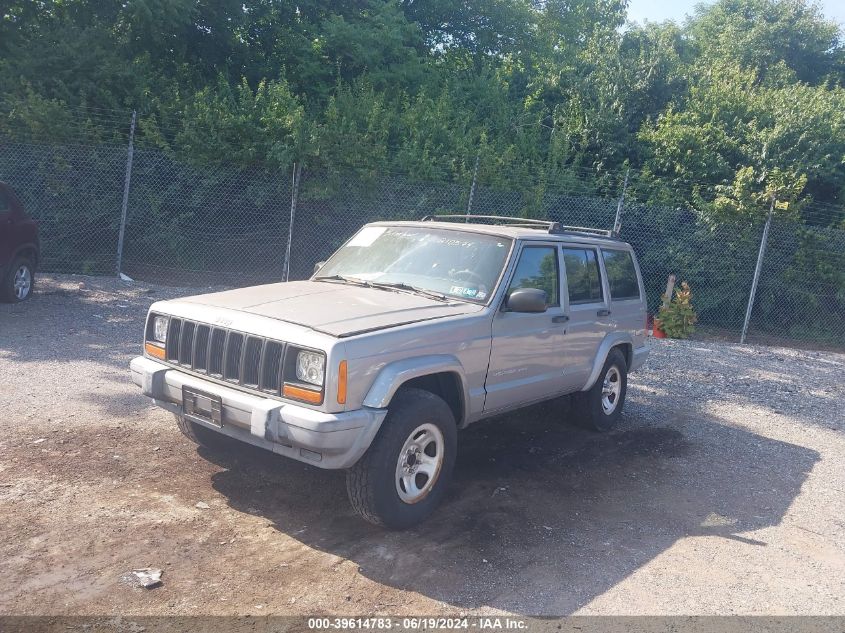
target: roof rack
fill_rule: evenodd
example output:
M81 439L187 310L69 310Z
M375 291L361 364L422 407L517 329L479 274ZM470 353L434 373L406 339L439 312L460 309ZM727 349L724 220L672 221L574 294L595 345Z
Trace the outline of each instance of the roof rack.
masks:
M564 225L554 221L504 216L476 215L440 214L423 216L422 221L454 221L458 220L468 223L486 223L521 228L543 229L551 234L570 233L582 233L611 238L616 236L609 230L587 227Z

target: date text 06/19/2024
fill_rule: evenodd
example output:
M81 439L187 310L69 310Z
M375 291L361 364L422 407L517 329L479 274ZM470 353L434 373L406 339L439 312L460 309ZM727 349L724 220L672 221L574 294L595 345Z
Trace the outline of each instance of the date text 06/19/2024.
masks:
M317 631L324 630L440 630L525 630L529 628L526 620L520 618L485 616L483 617L405 617L401 618L381 617L337 617L333 618L319 617L309 618L307 622L308 629Z

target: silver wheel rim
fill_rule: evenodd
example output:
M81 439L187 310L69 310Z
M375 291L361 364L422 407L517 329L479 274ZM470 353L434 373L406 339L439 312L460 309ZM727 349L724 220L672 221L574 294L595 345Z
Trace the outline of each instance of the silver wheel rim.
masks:
M617 367L613 364L608 370L603 380L602 389L602 407L604 414L609 415L613 413L617 407L622 387L621 373Z
M16 270L13 282L15 295L18 300L24 300L29 294L32 283L32 276L31 272L27 266L23 265Z
M409 435L400 452L397 463L395 478L396 489L399 496L402 501L409 504L417 503L427 496L437 481L443 463L445 442L442 433L436 425L430 423L426 423L419 426Z

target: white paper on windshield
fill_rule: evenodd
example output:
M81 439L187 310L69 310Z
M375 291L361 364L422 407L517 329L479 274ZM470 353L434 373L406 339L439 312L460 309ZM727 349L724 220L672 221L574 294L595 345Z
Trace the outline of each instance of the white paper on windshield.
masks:
M348 246L368 247L380 236L385 232L387 227L380 227L365 227L357 234L352 239L347 245Z

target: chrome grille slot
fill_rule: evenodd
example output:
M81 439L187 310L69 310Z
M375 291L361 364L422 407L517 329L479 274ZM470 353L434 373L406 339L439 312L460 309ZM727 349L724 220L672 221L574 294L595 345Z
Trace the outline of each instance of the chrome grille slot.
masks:
M241 332L233 331L208 324L170 316L166 347L166 362L218 379L277 396L281 396L281 378L286 347L285 343Z
M224 370L223 379L238 382L240 381L240 374L241 356L244 339L242 334L235 332L229 332L227 339L224 355Z
M262 360L260 374L260 383L259 388L263 391L279 395L281 383L281 369L284 352L284 345L276 341L266 340Z
M194 340L193 363L194 370L205 372L208 370L208 356L209 342L210 326L201 324L197 324Z
M222 377L223 369L223 356L226 338L226 331L218 328L214 328L211 335L209 346L208 374Z
M166 347L166 360L171 361L178 362L178 356L182 321L179 319L171 318L169 323Z
M190 321L183 321L180 336L180 341L178 347L178 362L183 365L190 367L192 364L192 354L195 329L195 323Z
M241 363L241 384L250 387L258 387L260 370L261 356L263 348L263 340L257 337L249 336L246 341Z

